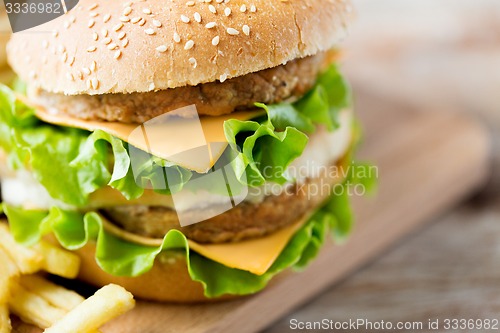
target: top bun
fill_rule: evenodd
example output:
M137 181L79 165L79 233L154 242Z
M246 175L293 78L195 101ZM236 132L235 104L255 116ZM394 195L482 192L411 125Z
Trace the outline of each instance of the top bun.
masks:
M351 14L350 0L160 0L110 1L80 0L79 4L67 14L45 24L14 35L8 47L9 62L21 78L32 86L54 93L63 93L67 95L146 92L224 80L281 65L293 59L309 56L332 48L344 37Z

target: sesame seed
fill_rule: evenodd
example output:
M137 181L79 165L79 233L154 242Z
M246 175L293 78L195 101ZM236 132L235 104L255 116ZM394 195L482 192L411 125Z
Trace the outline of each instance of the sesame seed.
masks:
M122 47L124 48L129 44L129 40L127 38L125 39L124 39L122 43Z
M88 24L88 28L92 28L95 24L95 22L92 18L91 20L89 20Z
M150 9L148 8L144 8L143 11L144 14L148 14L148 15L152 13Z
M118 36L118 39L121 40L126 36L126 33L125 32L121 32Z
M108 30L107 29L103 29L102 28L101 33L104 37L107 37L108 35Z
M242 6L241 4L240 11L244 13L244 11L245 13L247 9L245 4L243 4Z
M216 9L213 5L209 5L208 7L210 11L211 12L215 14L216 14Z
M157 51L162 53L167 51L167 46L165 45L161 45L156 48Z
M212 45L216 46L218 45L220 41L220 37L219 36L215 36L212 40Z
M54 30L52 33L52 34L54 37L58 37L59 34L57 30Z
M225 73L221 75L219 81L220 79L221 84L222 83L227 80L227 74Z
M188 59L189 63L194 67L192 68L196 68L197 66L197 62L195 58L192 57Z
M152 22L154 26L159 27L163 26L162 25L162 23L158 20L153 20L153 22Z
M248 36L250 33L250 27L247 25L243 25L242 30L244 34Z
M144 26L147 21L143 18L142 17L139 23L139 26Z
M73 81L74 81L74 78L72 74L71 73L67 73L66 76L68 80Z
M225 0L216 0L217 3L221 3Z
M83 69L82 67L82 72L87 75L90 75L91 73L90 69L85 67Z
M189 17L185 16L186 15L181 15L181 21L185 23L189 23L190 21Z
M109 50L113 50L118 48L118 45L116 43L112 43L107 46L107 47Z
M123 23L120 23L116 25L113 27L114 32L115 31L116 32L120 30L124 25Z
M155 31L151 28L149 28L144 31L144 32L149 35L154 35L155 33Z
M96 17L100 14L96 12L95 12L91 12L89 16L92 17Z
M76 17L74 16L70 16L70 21L71 23L75 23L76 21Z
M185 45L184 48L185 50L189 50L193 48L194 46L194 41L192 40L188 40Z
M135 24L136 23L140 21L141 19L141 17L136 17L132 19L131 22Z
M62 54L61 60L65 63L67 60L67 53L63 53L63 56Z
M77 70L77 75L80 80L83 80L83 76L82 72L78 71Z
M176 31L173 36L174 41L177 43L178 43L182 40L181 39L178 33Z
M63 45L59 45L57 49L58 53L63 54L61 53L65 52L65 47Z
M91 79L89 79L86 81L86 85L88 90L92 89L92 84Z
M120 21L125 22L129 22L130 20L130 18L126 16L122 16L121 18L120 16Z
M216 26L216 22L210 22L208 23L204 26L208 29L214 28Z
M230 16L231 14L231 8L227 7L224 9L224 12L225 16Z
M112 39L110 37L106 37L103 41L104 44L107 45L111 43Z
M96 61L94 61L92 62L90 67L91 71L95 71L97 66L97 65Z
M66 21L65 23L64 21L64 28L67 29L70 27L70 22Z
M196 22L201 23L202 19L200 14L197 12L194 13L194 18Z
M110 14L106 14L103 19L103 22L106 23L111 19L111 15Z
M256 12L257 10L255 5L251 5L250 10L252 12Z
M239 31L235 29L230 27L231 28L227 28L227 33L230 35L239 35Z
M116 51L114 55L114 59L119 59L121 57L122 53L119 49L118 51Z
M98 89L99 87L99 80L96 78L92 78L91 83L93 89Z
M130 7L126 7L123 12L123 15L127 16L132 12L132 8Z
M195 4L195 2L193 1L189 1L185 4L189 7L196 5Z
M73 57L75 56L71 57L69 62L69 66L72 66L73 65L75 61L75 57Z
M89 7L88 10L90 11L98 7L98 5L99 4L95 3Z
M88 53L96 51L97 48L94 46L87 48L87 52L90 52Z
M93 40L96 41L100 38L99 37L97 33L95 31L93 34Z

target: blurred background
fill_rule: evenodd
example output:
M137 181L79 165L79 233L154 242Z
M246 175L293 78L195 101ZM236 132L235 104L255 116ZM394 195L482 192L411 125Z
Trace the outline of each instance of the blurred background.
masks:
M355 87L418 104L423 109L428 108L434 111L440 107L473 114L488 126L495 139L494 152L496 170L487 190L500 193L500 0L354 0L358 15L357 20L345 45L346 52L344 69Z
M3 0L0 0L0 82L3 83L7 83L7 84L11 83L14 77L13 73L10 70L7 65L6 52L5 48L11 34L11 29L9 21L5 9Z
M486 126L492 137L492 174L483 189L471 199L442 216L438 216L426 227L405 238L383 256L346 279L313 301L270 328L269 332L288 332L291 317L303 321L319 320L326 318L338 321L360 318L371 320L410 321L425 321L429 319L462 318L497 318L500 311L500 175L500 0L354 0L357 11L357 21L344 45L345 53L343 68L358 95L368 92L393 100L415 105L423 112L462 112L476 118ZM445 195L446 189L442 189L443 193L431 193L429 197Z

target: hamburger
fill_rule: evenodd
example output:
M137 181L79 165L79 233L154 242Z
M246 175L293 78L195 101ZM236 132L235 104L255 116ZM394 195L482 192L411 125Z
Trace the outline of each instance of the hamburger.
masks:
M27 87L23 92L0 88L0 118L1 176L3 208L15 240L29 247L45 238L79 254L83 261L79 279L98 286L113 282L120 284L142 299L176 302L194 302L253 294L263 289L273 277L288 269L302 269L314 258L331 233L339 239L348 235L352 221L346 189L351 181L362 181L349 171L357 135L349 86L338 70L339 42L345 37L352 13L348 0L278 1L197 0L193 1L81 1L68 14L12 37L7 49L10 65Z

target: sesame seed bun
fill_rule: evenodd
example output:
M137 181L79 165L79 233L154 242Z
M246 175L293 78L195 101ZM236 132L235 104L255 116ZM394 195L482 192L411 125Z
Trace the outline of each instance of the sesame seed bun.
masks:
M203 1L198 0L166 1L154 0L134 2L81 0L75 9L57 19L23 33L14 35L8 47L9 62L21 78L32 86L54 93L62 93L66 95L147 92L217 81L222 81L280 65L294 59L309 56L332 48L344 37L351 14L351 8L348 0L282 1L257 0L249 1L221 0Z

